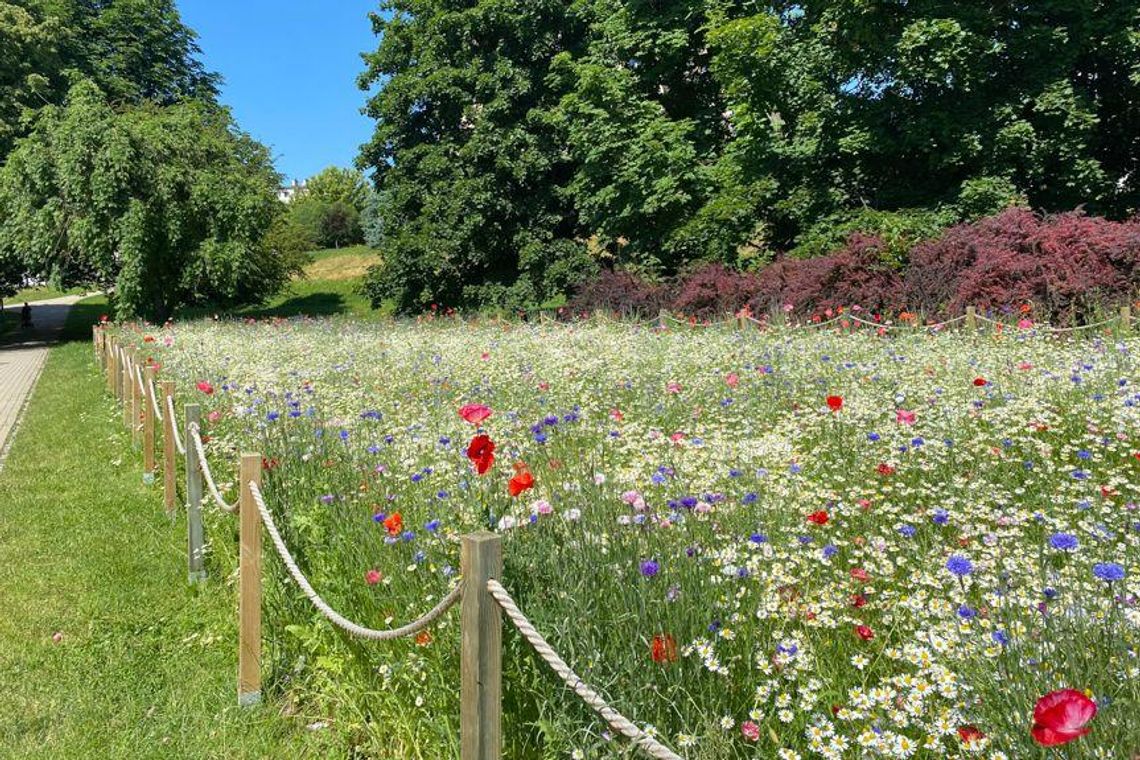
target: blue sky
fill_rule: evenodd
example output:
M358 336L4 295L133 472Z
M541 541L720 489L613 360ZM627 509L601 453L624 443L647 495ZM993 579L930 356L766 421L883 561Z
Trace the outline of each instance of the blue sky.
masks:
M198 33L205 66L225 77L220 100L231 109L240 127L270 147L278 170L289 180L309 177L328 165L351 166L361 145L370 138L375 123L359 113L368 95L357 89L355 79L364 67L359 53L375 49L379 39L373 35L366 13L379 9L379 0L336 0L321 3L308 0L239 0L231 3L218 0L177 0L184 22Z

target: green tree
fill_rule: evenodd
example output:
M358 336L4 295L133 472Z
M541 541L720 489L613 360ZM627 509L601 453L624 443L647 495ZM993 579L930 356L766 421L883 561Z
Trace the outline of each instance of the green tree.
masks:
M340 202L350 205L359 212L363 212L368 196L368 187L363 173L353 169L330 166L307 180L304 193L306 197L328 204Z
M402 311L420 310L431 304L526 307L563 290L591 267L574 204L566 189L574 165L553 112L561 95L549 79L552 58L581 46L585 31L571 4L556 0L456 3L443 0L391 0L371 20L381 39L378 50L367 55L361 86L382 85L365 109L379 123L372 139L363 149L359 166L374 171L382 217L379 240L386 264L370 273L368 291L374 304L390 296Z
M155 105L116 109L93 83L83 81L72 88L63 107L46 107L38 116L31 135L21 140L0 171L0 255L20 255L33 275L50 277L64 285L91 281L114 289L119 316L165 320L180 304L257 302L280 290L292 272L290 263L263 244L262 238L279 209L273 192L279 181L266 148L235 129L229 112L213 104L193 100L163 107Z
M135 104L150 102L168 105L185 98L215 100L219 76L204 69L194 31L183 24L173 0L0 0L0 162L7 155L16 137L25 134L36 111L49 104L61 105L71 83L82 77L92 79L114 103Z

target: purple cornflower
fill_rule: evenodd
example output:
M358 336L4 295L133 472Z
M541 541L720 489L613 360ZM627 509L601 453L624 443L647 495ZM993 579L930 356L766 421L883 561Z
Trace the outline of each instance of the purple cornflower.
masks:
M647 560L643 560L640 564L640 571L643 577L651 578L657 575L660 570L660 566L657 561L651 559Z

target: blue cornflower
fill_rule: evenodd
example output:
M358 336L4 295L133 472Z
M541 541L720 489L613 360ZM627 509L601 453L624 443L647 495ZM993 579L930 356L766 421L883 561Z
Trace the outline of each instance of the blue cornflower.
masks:
M932 517L932 521L936 524L941 525L946 525L949 521L949 513L943 509L937 509Z
M838 553L838 548L832 544L827 544L821 551L822 555L825 559L833 557L834 555Z
M762 544L768 542L768 537L762 533L757 532L752 534L749 539L752 543L758 544Z
M339 437L344 441L348 440L349 436L349 430L341 429L339 433Z
M1010 640L1007 634L1002 630L996 630L991 634L991 638L998 644L1002 646L1007 646Z
M1054 533L1049 540L1050 546L1054 549L1064 551L1073 551L1079 548L1079 542L1076 536L1066 533Z
M963 577L968 575L973 572L974 567L971 561L967 558L961 555L952 555L947 561L945 568L958 577Z
M867 435L868 441L872 442L876 442L880 440L881 436L876 432L872 432Z
M440 519L433 519L425 524L425 529L430 533L435 533L439 528L441 524Z
M1109 582L1120 581L1124 579L1125 575L1125 570L1119 563L1099 563L1093 566L1093 573L1096 578Z
M268 422L273 422L280 418L280 413L276 411L269 411L266 416Z
M977 611L964 604L958 608L957 613L961 618L969 620L973 618L977 615Z
M758 495L754 492L749 492L744 495L741 500L743 504L751 504L757 501Z
M913 537L916 533L916 529L913 525L905 524L898 528L898 532L905 537L909 538Z
M644 578L651 578L657 575L660 570L660 564L656 561L651 559L649 560L643 560L640 564L640 572Z
M1088 460L1092 458L1092 454L1087 450L1082 449L1077 452L1078 458L1082 460Z

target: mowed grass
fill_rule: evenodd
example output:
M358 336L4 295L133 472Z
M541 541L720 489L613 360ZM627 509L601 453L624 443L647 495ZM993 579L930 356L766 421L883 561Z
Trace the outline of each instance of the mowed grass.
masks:
M121 414L106 394L87 339L90 325L104 308L102 299L90 299L71 312L70 342L53 349L0 478L0 756L7 758L245 758L326 756L324 731L306 731L304 719L280 717L280 701L248 710L236 706L236 600L233 579L213 578L198 588L186 584L185 519L170 520L163 514L160 487L142 484L140 455L121 426Z

